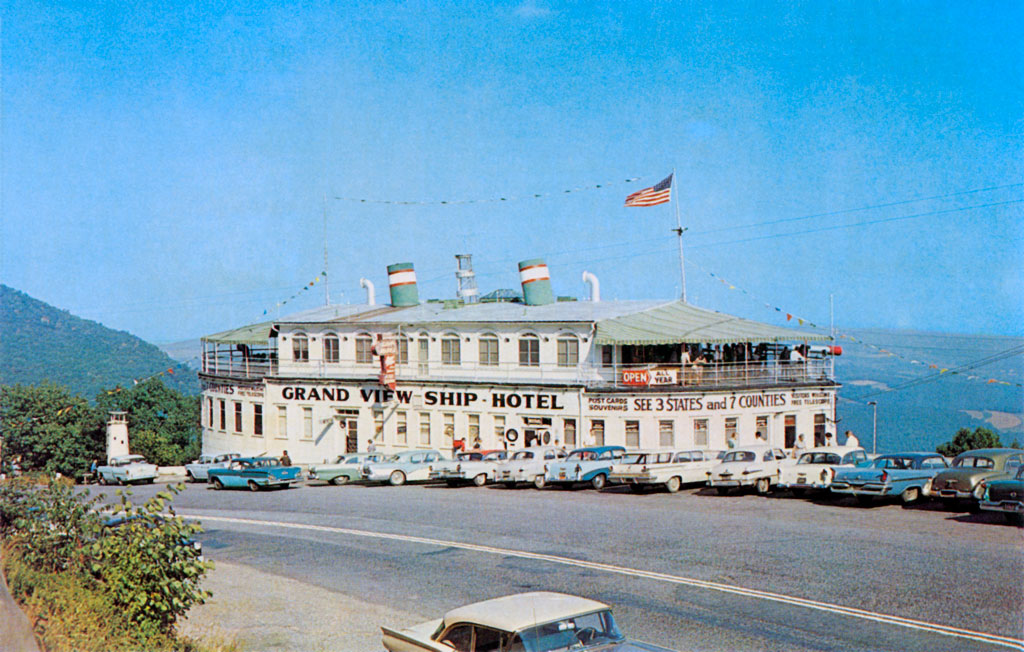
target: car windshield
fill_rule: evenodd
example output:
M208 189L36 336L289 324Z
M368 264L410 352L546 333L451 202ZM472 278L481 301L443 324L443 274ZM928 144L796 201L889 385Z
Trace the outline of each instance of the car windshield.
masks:
M459 461L477 461L482 459L482 455L480 453L468 452L460 453L455 457Z
M875 460L873 466L876 468L904 470L913 468L914 460L912 458L882 457Z
M755 460L755 454L750 451L734 451L726 454L722 460L724 463L735 462L751 462Z
M966 467L989 468L994 468L994 461L989 458L977 456L966 456L953 461L953 467Z
M486 461L499 461L504 460L506 456L504 452L495 452L487 455L483 458Z
M558 652L570 650L584 650L598 648L614 642L620 642L625 639L614 622L611 612L606 610L589 614L567 618L519 631L509 647L509 652Z
M532 451L520 451L515 453L512 457L513 460L519 460L532 459L534 455Z
M568 457L567 459L573 461L581 461L593 460L597 458L597 454L593 451L573 451Z
M811 452L802 455L797 464L840 464L840 456L834 453Z

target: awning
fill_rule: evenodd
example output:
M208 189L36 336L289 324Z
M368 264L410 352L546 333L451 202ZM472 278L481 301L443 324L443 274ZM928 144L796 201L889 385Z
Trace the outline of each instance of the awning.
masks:
M678 301L616 318L597 321L595 343L613 345L645 345L691 343L783 342L802 341L829 341L829 336L790 329L757 322L726 314L700 308Z
M202 337L202 341L218 344L234 344L265 345L269 343L271 328L275 322L267 322L250 325Z

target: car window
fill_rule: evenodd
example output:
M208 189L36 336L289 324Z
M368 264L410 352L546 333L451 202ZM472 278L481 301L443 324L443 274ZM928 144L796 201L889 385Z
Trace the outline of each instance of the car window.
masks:
M646 455L642 454L631 454L621 458L620 462L623 464L642 464L646 458Z
M774 449L774 453L775 459L780 460L786 459L787 457L786 453L783 451L778 449Z
M947 464L944 458L936 456L937 457L930 457L923 460L921 464L921 468L946 468Z
M865 458L865 454L861 451L854 451L846 454L842 459L842 464L855 464L861 461Z
M561 456L557 452L553 451L547 451L545 454L544 459L559 459Z
M658 456L658 463L668 463L672 461L673 454L670 452L666 453L660 453Z
M506 454L503 452L495 452L487 455L483 458L486 461L500 461L506 459Z
M1008 457L1005 463L1004 470L1009 473L1015 473L1018 468L1021 467L1022 463L1021 456L1017 455L1013 455Z
M472 625L466 624L460 624L450 627L438 640L450 646L459 652L472 652L472 641L473 629Z
M957 467L994 468L994 460L985 457L968 455L960 458L954 461L953 466Z
M480 626L475 626L475 639L474 652L498 652L502 647L506 637L500 631Z
M772 450L768 450L763 454L762 459L764 461L770 461L774 460L774 453Z
M533 452L529 451L519 451L513 455L512 460L520 460L531 459L534 457Z
M416 455L413 455L409 457L409 462L414 463L420 463L424 461L424 455L420 454Z
M727 453L723 460L724 463L735 462L750 462L755 461L756 455L750 451L736 451Z
M675 459L676 462L688 462L692 459L690 454L686 452L683 452L676 454Z

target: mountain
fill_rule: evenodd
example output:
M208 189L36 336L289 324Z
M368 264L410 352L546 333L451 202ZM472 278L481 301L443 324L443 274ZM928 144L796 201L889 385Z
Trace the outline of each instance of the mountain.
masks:
M116 331L54 307L0 283L0 385L33 384L48 380L68 387L71 392L92 400L100 392L118 386L130 386L135 382L160 374L165 384L186 394L199 393L199 383L195 372L184 365L177 363L157 347L123 331Z

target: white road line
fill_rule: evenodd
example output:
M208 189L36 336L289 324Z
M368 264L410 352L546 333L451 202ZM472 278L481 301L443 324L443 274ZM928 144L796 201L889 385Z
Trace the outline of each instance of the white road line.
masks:
M346 528L241 518L184 514L179 512L179 516L198 520L297 529L406 542L439 547L447 547L482 553L536 560L700 588L793 605L902 627L1024 650L1024 640L906 618L792 596L715 582L547 554L407 535L384 533Z

